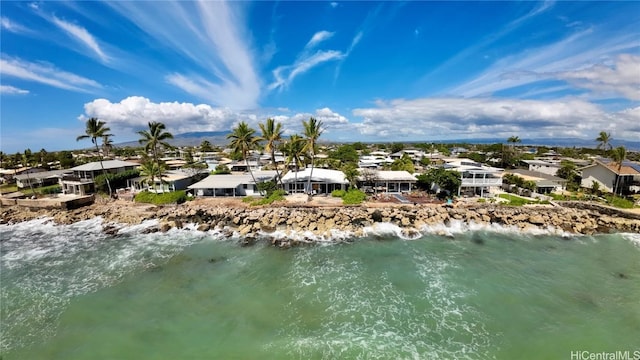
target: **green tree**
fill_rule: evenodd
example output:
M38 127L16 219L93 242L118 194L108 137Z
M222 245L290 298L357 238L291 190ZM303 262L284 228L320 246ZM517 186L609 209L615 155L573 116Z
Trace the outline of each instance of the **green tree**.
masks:
M76 142L77 141L85 139L90 139L95 146L97 152L99 156L99 160L103 175L104 175L106 179L106 172L103 165L102 157L99 150L98 143L98 139L104 139L105 136L109 136L112 134L109 134L110 128L105 126L106 124L105 122L101 121L94 117L88 119L86 123L85 134L81 135L76 138ZM112 189L108 177L106 180L109 193L109 196L112 196Z
M402 143L394 143L390 145L390 149L391 153L396 153L402 151L404 148L404 144Z
M612 149L612 147L611 143L612 139L611 134L604 131L601 131L595 141L598 142L597 149L598 149L602 150L603 154L604 155L607 151Z
M147 184L151 188L155 188L155 179L158 178L162 185L163 181L162 175L167 171L163 164L156 162L151 159L147 159L140 165L140 174L143 178L143 182Z
M323 126L323 122L317 120L312 116L308 121L303 121L304 133L306 140L305 151L310 155L311 163L311 167L310 174L308 180L307 187L307 191L310 195L312 193L311 186L311 181L313 173L315 157L316 153L316 147L318 139L324 131Z
M285 164L287 167L293 163L295 168L295 175L296 193L297 191L297 178L299 167L303 165L303 157L305 153L305 142L303 138L296 134L290 136L289 140L284 143L282 149L284 154L286 155Z
M256 139L264 142L264 151L270 154L271 161L274 168L276 172L276 176L278 180L282 184L281 178L276 161L275 156L275 151L278 145L281 141L283 132L281 123L277 122L272 118L268 118L264 124L262 123L259 124L262 134L262 135Z
M436 184L442 189L447 190L451 194L456 194L461 185L462 181L459 172L451 170L446 170L443 168L435 168L428 171L429 172L417 176L418 181L417 186L426 190L431 190L432 184Z
M255 130L249 127L247 123L243 121L238 124L236 128L232 129L232 133L227 135L227 139L231 140L230 146L234 152L241 153L253 181L256 185L256 181L252 171L249 165L248 159L250 151L255 148L258 139L254 136Z
M400 171L407 171L411 173L415 173L415 168L412 160L409 155L405 153L400 159L396 159L391 165L391 170Z
M616 148L611 151L612 160L617 167L617 173L615 181L614 190L614 194L617 194L617 191L620 186L620 181L622 177L620 174L621 168L623 163L626 159L626 149L622 146ZM620 193L622 194L622 189L620 189Z
M344 164L345 163L357 164L359 159L358 153L353 145L349 144L345 144L338 147L333 151L329 152L329 158L337 160Z
M349 181L350 187L355 188L359 174L359 172L357 168L354 164L349 163L349 164L344 165L341 170L344 174L347 181Z
M213 152L214 150L211 143L207 140L203 140L200 145L200 151L203 152Z
M173 147L166 141L169 139L173 139L173 135L169 132L164 131L166 128L164 124L159 122L149 122L148 125L149 129L138 131L138 133L142 138L138 141L140 145L144 145L144 149L146 153L152 152L153 157L153 161L157 166L148 168L153 170L160 171L163 167L158 156L158 151L161 146L166 148L173 149ZM159 172L155 175L162 180L162 174ZM152 178L153 174L151 174Z
M110 138L114 135L110 134L105 134L102 138L102 146L104 154L105 157L109 157L110 152L113 148L113 140Z
M57 159L60 163L60 168L63 169L67 169L72 167L75 166L75 160L72 153L69 151L60 151L57 156Z

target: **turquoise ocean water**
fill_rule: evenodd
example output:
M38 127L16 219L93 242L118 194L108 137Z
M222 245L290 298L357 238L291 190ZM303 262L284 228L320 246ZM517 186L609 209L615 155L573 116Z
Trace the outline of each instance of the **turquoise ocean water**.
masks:
M281 250L262 245L242 249L234 240L223 240L215 232L201 233L194 230L175 230L162 234L141 234L140 230L151 223L122 229L117 238L102 234L100 218L67 226L57 226L43 219L0 228L1 251L1 359L465 359L569 359L572 351L640 351L640 236L636 234L573 236L521 234L503 229L452 229L449 237L427 232L417 239L401 239L392 225L368 232L369 237L342 243Z

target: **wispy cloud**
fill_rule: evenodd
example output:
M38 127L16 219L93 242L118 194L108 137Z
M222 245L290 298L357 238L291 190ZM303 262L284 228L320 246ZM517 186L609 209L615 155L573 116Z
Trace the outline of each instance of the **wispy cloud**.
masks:
M5 30L14 33L21 34L28 33L32 33L32 31L28 28L11 20L8 18L4 16L0 18L0 27Z
M581 70L573 71L560 72L554 75L560 79L566 80L575 86L580 88L584 88L595 92L611 96L621 96L631 100L640 100L640 56L628 54L622 54L617 57L615 62L611 67L604 64L597 64Z
M334 32L331 32L323 30L315 33L306 45L304 49L311 49L313 48L322 42L331 38L334 34Z
M22 95L29 94L29 91L12 86L8 85L0 85L0 93L10 95Z
M169 81L183 90L216 104L237 108L251 108L256 106L260 93L260 81L253 63L254 55L250 50L250 43L241 8L241 4L218 1L201 1L193 2L171 1L151 9L146 2L113 2L108 4L153 38L168 48L181 54L196 65L191 73L167 74ZM213 84L212 92L205 94L201 90L205 84ZM227 96L229 92L235 93L234 97Z
M93 80L68 72L61 70L50 64L44 63L35 63L15 58L6 57L4 54L0 60L0 73L4 77L13 77L47 85L62 89L81 92L92 92L101 87L99 83Z
M570 72L574 72L578 69L584 69L594 66L594 63L609 62L614 62L617 56L626 52L635 52L640 46L640 41L635 34L625 33L615 36L606 36L597 32L593 29L587 29L568 36L554 43L536 48L530 48L515 54L500 59L480 74L447 92L459 96L487 96L503 90L510 89L548 79L567 80Z
M341 51L333 50L318 50L314 52L312 50L324 41L332 37L335 33L323 30L315 33L298 56L293 64L290 65L280 66L273 70L274 81L268 87L269 91L277 89L282 90L288 87L296 77L325 62L343 59L347 55Z
M97 55L102 62L109 62L109 58L101 48L97 41L95 37L91 34L83 27L76 25L53 16L50 21L57 26L69 35L73 39L92 51Z

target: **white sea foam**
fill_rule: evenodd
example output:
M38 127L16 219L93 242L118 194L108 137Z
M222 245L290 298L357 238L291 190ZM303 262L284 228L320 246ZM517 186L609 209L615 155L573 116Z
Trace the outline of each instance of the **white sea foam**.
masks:
M624 233L620 235L622 236L622 237L628 240L634 245L639 248L640 248L640 234L634 233Z
M57 325L57 319L71 298L92 292L120 281L126 274L158 264L179 253L187 246L201 240L204 236L194 236L193 231L173 229L167 233L141 234L144 229L157 225L157 220L147 221L139 225L130 226L116 225L119 229L118 236L113 237L104 233L102 219L96 218L67 225L56 225L49 219L44 218L11 225L0 225L2 252L0 259L3 283L0 301L3 314L3 335L0 344L0 351L25 346L53 334ZM29 331L24 333L23 327L29 327Z

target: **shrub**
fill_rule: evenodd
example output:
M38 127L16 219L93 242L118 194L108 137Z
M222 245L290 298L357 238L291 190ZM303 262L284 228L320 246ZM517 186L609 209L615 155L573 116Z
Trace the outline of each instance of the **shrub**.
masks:
M50 194L57 194L62 192L61 186L56 184L57 185L46 186L39 189L40 193L47 195Z
M114 173L107 173L106 176L109 180L111 187L114 192L118 188L126 187L126 180L137 177L141 174L138 169L134 169L112 174ZM97 190L103 192L108 192L108 188L106 182L104 173L95 177L94 182Z
M145 191L138 193L135 197L135 202L149 203L158 205L165 204L179 204L183 203L188 199L184 190L179 190L179 191L160 193L157 194L149 191Z
M257 183L257 188L261 193L265 193L267 197L271 196L277 189L277 184L273 181L263 181L265 182L261 182Z
M275 190L270 196L251 202L252 207L253 206L264 205L270 204L276 201L279 201L284 200L285 191L283 190Z
M360 190L356 189L351 189L342 197L343 199L343 204L348 205L360 204L361 203L366 199L366 194Z
M620 196L607 195L605 197L609 205L619 208L629 209L634 207L634 202L625 198L619 197Z
M342 198L346 195L347 192L344 190L340 189L336 189L331 192L331 196L333 197L337 197Z

